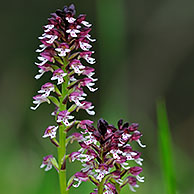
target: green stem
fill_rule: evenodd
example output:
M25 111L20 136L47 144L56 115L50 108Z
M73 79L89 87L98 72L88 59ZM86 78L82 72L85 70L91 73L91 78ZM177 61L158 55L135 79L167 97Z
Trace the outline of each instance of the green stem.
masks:
M99 183L98 190L98 194L103 194L104 184L104 179L101 179L103 180ZM102 161L102 163L104 163L103 152L103 148L101 145L100 156L100 157Z
M101 181L98 187L98 194L103 194L103 181Z
M67 135L65 131L66 126L62 123L61 124L59 128L59 141L58 154L59 172L59 181L61 194L68 194L68 191L66 191L67 186L66 173L65 159L66 153L66 135ZM63 100L64 100L67 94L67 89L68 79L69 78L65 77L65 81L62 85L62 89L61 94L62 94L59 98L60 102L59 111L62 111L67 109L66 104L63 104ZM65 69L66 68L62 69L65 70ZM62 170L61 168L62 166Z
M63 162L64 158L65 154L66 156L66 145L65 147L66 141L66 133L64 132L65 126L63 125L62 124L59 128L59 143L60 145L58 149L58 154L59 170L59 178L60 188L61 194L67 194L68 192L66 190L66 169L61 170L61 167L64 161Z

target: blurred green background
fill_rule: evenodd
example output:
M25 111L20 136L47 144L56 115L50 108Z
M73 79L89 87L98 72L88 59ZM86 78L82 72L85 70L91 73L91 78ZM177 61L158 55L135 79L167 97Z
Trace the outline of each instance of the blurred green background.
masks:
M102 117L114 125L121 118L127 121L140 123L141 130L144 135L142 141L147 145L146 149L136 148L143 153L145 183L141 184L136 194L166 194L163 176L162 160L159 153L156 108L156 102L159 97L165 98L170 127L173 163L172 167L175 171L177 194L194 194L194 170L193 166L194 152L193 140L194 136L194 87L194 0L146 0L77 0L71 1L59 0L53 1L49 0L17 1L10 0L1 2L0 10L1 22L0 50L1 56L0 86L1 92L0 125L1 129L0 164L0 194L58 194L59 190L57 173L53 170L47 173L39 168L43 156L49 154L56 155L56 149L46 140L41 138L45 128L54 121L50 114L53 109L52 105L43 104L35 113L29 108L32 104L32 97L44 82L48 81L48 77L44 76L38 81L33 78L38 70L34 64L37 56L35 50L39 44L37 37L42 33L42 26L46 24L50 13L66 4L75 3L78 13L87 13L87 18L93 25L92 36L98 40L94 45L96 61L96 76L100 80L96 83L100 90L88 96L96 106L96 120ZM92 191L93 186L89 183L84 183L77 189L71 189L70 194L78 192L86 194ZM78 169L80 164L76 163L68 166L68 176L72 175ZM131 193L127 185L121 194ZM68 148L69 152L78 148L76 144ZM88 117L83 110L80 115L83 119Z

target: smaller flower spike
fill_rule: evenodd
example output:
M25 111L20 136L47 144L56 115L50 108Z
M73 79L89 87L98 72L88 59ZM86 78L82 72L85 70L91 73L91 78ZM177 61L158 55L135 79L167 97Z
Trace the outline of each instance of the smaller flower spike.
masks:
M140 153L132 149L132 142L137 141L142 135L138 130L138 125L126 123L123 123L122 119L118 123L118 129L112 125L109 125L108 122L103 119L99 119L98 123L96 128L92 126L90 121L85 120L78 123L78 127L80 127L85 130L80 135L76 133L77 140L82 148L78 152L74 152L69 156L72 162L73 161L77 160L81 162L83 167L80 173L84 173L84 177L88 177L98 187L96 191L102 191L107 194L114 194L118 193L121 188L127 184L133 192L137 186L138 188L137 182L144 182L144 177L140 177L139 175L142 171L142 168L138 166L131 166L133 161L142 166L142 160L144 159L140 158ZM82 180L78 178L73 179L79 183L77 185L78 187Z

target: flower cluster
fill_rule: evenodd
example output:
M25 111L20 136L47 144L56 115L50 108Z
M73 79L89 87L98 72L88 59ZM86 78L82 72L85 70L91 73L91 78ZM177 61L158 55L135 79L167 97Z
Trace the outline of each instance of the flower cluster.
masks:
M81 147L79 151L71 153L69 156L70 160L73 161L77 160L81 162L83 167L81 171L76 173L73 177L69 183L68 188L69 188L73 185L74 187L78 187L82 181L91 180L97 187L93 193L98 193L101 188L104 194L113 194L118 193L121 188L127 184L129 184L131 190L135 192L134 188L138 187L137 181L144 182L144 177L140 177L139 175L142 171L142 168L138 166L132 166L131 161L133 161L139 165L142 165L143 158L140 158L141 153L132 149L131 143L135 141L142 147L146 146L141 144L140 139L142 135L140 131L138 131L138 124L134 123L130 125L127 123L123 123L122 119L118 121L118 129L112 125L109 125L104 119L99 119L97 129L90 124L87 124L82 128L86 130L82 131L84 132L72 134L72 138L78 140Z
M39 94L33 97L35 106L30 108L35 111L43 102L52 103L57 107L52 114L55 118L57 126L49 126L44 133L43 138L49 137L50 139L55 145L60 146L56 139L56 137L58 126L63 125L67 128L77 123L83 125L84 121L76 120L72 113L81 109L85 110L88 114L92 115L96 114L93 109L94 107L91 102L84 100L87 95L84 91L85 86L92 92L97 91L97 88L93 88L94 82L98 79L93 78L94 72L94 68L84 65L84 60L91 65L95 64L95 59L92 57L93 51L89 51L92 47L90 43L96 40L91 38L89 33L91 30L91 24L85 20L86 15L82 14L75 18L76 13L74 5L64 6L63 10L58 10L54 13L51 14L51 18L48 19L48 24L43 27L44 33L39 38L41 43L38 49L35 51L39 53L38 60L40 61L35 63L39 69L38 74L34 77L37 79L41 78L45 72L50 72L50 81L44 84L38 92ZM49 165L47 169L51 169Z

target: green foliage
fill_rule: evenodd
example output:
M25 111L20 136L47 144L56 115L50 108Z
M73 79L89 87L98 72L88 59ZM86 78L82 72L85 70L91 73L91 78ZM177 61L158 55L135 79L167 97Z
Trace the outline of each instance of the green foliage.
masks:
M162 100L160 99L157 103L157 109L158 129L158 135L159 145L159 149L161 160L161 165L164 177L164 181L166 188L166 193L169 194L174 194L176 193L175 178L173 161L172 152L172 143L171 138L170 131L167 114L166 108L164 100Z

